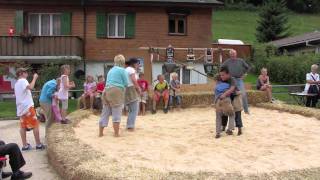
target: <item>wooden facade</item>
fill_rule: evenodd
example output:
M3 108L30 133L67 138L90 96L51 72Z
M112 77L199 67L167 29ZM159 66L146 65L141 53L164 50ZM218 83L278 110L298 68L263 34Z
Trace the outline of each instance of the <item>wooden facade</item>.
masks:
M85 5L73 0L67 0L61 3L53 0L47 1L39 1L35 0L25 1L14 0L10 1L0 0L0 57L11 56L76 56L81 58L85 65L86 74L96 75L105 75L107 65L111 65L114 56L118 54L122 54L126 57L137 57L144 60L144 71L147 78L150 82L154 78L153 67L149 53L145 50L139 50L139 47L166 47L170 44L175 47L195 48L210 48L212 41L212 33L211 29L212 25L212 8L219 3L200 3L196 1L191 3L163 1L165 2L158 1L155 3L127 2L123 1L115 2L87 0ZM29 15L38 13L61 14L60 31L60 35L48 36L34 36L33 42L28 43L22 41L20 33L28 33L30 21ZM108 19L110 14L125 14L125 29L124 36L120 38L108 36ZM184 33L178 34L170 33L170 14L184 15ZM184 61L186 56L186 52L177 52L177 59ZM15 32L15 36L9 36L8 32L10 28L14 28ZM161 52L161 60L166 55ZM202 68L200 61L199 68ZM158 62L155 57L154 61Z

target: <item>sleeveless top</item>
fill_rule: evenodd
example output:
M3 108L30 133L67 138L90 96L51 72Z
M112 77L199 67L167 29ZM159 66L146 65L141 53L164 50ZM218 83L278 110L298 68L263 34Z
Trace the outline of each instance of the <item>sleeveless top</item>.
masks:
M58 99L63 100L67 100L68 98L68 89L64 86L63 82L63 78L66 78L68 83L69 81L69 79L67 75L63 75L59 78L61 79L60 83L60 87L58 93Z

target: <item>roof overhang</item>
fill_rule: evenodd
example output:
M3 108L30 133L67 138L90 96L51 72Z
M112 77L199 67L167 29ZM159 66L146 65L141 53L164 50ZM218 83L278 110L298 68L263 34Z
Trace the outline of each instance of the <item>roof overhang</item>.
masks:
M45 63L54 62L69 61L73 61L73 62L77 61L81 61L82 59L82 57L78 56L0 56L0 61L3 62L12 62L23 61L27 61L35 63Z
M221 2L216 0L45 0L47 1L41 0L27 0L29 1L23 0L0 0L0 4L15 5L64 5L81 6L85 5L88 6L101 5L124 6L172 6L195 7L206 7L221 6L225 4Z

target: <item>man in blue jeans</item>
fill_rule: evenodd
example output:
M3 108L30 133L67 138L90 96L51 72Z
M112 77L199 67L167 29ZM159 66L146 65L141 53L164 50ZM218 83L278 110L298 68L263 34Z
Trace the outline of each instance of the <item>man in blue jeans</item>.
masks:
M236 83L237 87L241 92L244 111L247 114L249 114L248 102L247 98L247 94L245 89L245 85L243 81L245 75L249 70L250 68L248 64L242 59L237 57L237 51L235 50L230 50L230 58L225 61L222 65L222 66L226 66L228 68L231 75L233 77L236 79Z

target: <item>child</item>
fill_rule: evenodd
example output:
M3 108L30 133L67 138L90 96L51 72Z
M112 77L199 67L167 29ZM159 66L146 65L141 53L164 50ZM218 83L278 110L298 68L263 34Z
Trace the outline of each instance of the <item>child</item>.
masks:
M216 138L220 138L221 137L222 125L222 119L223 115L228 115L230 119L229 122L228 129L226 133L229 135L233 134L232 130L234 129L235 118L234 111L231 104L231 100L230 98L231 94L235 92L236 86L236 82L234 78L229 74L229 71L227 67L221 67L218 78L217 77L217 82L215 90L216 115Z
M105 80L104 76L100 75L99 77L98 75L97 91L99 97L101 97L103 90L104 92L105 86Z
M181 97L180 93L181 89L180 82L178 79L178 74L176 73L172 73L172 80L170 82L170 94L169 103L172 109L173 105L173 99L175 99L176 107L177 105L178 110L180 109L181 101L182 98Z
M266 91L268 96L269 102L273 102L272 93L272 86L270 84L268 73L266 68L262 68L261 71L261 73L258 78L256 88L257 86L257 90Z
M45 149L45 146L40 142L39 131L39 123L37 119L32 96L31 91L34 88L36 80L37 80L38 76L36 73L33 76L33 78L30 84L27 80L28 74L27 69L23 68L19 68L16 72L16 76L18 77L18 80L15 85L14 91L15 91L17 111L17 116L20 117L20 133L23 145L22 150L23 151L31 150L32 149L31 144L27 143L26 136L26 131L30 129L33 129L33 131L36 143L36 148L37 150L41 150Z
M54 119L55 121L60 123L62 120L61 114L59 106L58 92L59 88L60 80L59 78L57 81L56 93L55 91L54 94L52 96L52 110L54 117Z
M93 110L93 107L94 99L96 95L96 91L97 85L96 87L96 82L94 82L94 80L93 76L89 75L88 75L86 79L86 82L84 84L84 93L81 97L81 99L83 103L84 107L84 109L88 109L86 102L86 98L89 97L90 99L90 109Z
M159 75L158 74L157 79L154 83L154 88L153 103L152 114L154 114L156 113L156 109L157 103L159 103L161 97L163 97L164 105L164 107L163 112L166 113L168 112L168 107L169 95L169 91L168 93L169 86L163 75Z
M70 82L69 80L70 70L70 66L68 65L62 65L61 68L61 75L60 80L61 80L59 89L58 94L58 98L61 103L62 107L61 108L61 114L62 118L61 122L62 124L66 124L69 123L67 119L66 119L68 107L68 101L69 95L68 93L69 89L74 88L75 86L74 82Z
M145 111L148 98L148 92L149 86L148 82L144 79L144 75L145 74L141 73L139 75L138 83L141 89L140 102L140 106L141 112L140 110L140 115L145 115Z

